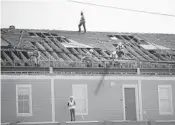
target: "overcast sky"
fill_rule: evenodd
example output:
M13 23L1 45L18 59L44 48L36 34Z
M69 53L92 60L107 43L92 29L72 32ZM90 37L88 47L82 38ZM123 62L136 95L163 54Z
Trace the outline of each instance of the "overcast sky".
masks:
M73 30L78 31L78 25L80 18L80 11L83 11L85 16L86 22L86 26L88 31L109 31L114 32L112 31L119 32L146 32L150 33L154 32L159 33L171 33L175 34L175 17L156 15L135 12L129 11L125 11L116 9L100 7L81 4L71 2L68 0L8 0L1 0L1 27L6 29L10 25L15 25L16 28L39 29L46 29L69 30ZM175 0L74 0L77 1L86 2L95 4L111 6L129 9L132 9L144 11L170 14L175 16Z

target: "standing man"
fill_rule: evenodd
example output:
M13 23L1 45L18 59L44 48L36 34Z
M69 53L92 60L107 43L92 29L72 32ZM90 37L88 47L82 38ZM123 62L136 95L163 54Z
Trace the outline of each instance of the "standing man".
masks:
M73 98L73 96L71 96L69 101L68 102L68 107L70 111L71 119L71 121L75 121L75 108L76 104Z
M79 28L79 32L81 32L81 27L83 24L84 29L84 33L86 33L86 31L85 20L82 10L81 13L81 17L80 22L78 26Z

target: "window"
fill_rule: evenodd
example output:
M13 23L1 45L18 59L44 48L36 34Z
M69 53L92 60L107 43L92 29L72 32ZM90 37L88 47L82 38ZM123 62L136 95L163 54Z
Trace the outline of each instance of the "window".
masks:
M158 87L159 101L159 114L168 115L169 115L173 114L172 99L172 95L171 86L169 85L159 85Z
M33 32L29 32L29 35L32 36L36 36Z
M114 36L110 37L112 40L118 40L118 38Z
M87 91L87 85L83 85L77 84L79 85L72 85L72 90L73 96L75 100L76 104L76 115L83 115L81 114L86 115L88 114L88 106Z
M31 94L32 96L31 91L31 85L16 85L16 108L17 116L31 116L32 114L32 101L31 97L32 99Z

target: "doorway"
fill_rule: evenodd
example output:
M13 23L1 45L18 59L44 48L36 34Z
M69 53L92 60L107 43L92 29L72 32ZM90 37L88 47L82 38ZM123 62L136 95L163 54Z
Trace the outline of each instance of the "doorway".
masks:
M133 84L134 85L123 85L123 102L124 120L133 121L137 121L138 119L139 112L138 111L139 108L137 107L139 106L138 103L138 89L137 85Z

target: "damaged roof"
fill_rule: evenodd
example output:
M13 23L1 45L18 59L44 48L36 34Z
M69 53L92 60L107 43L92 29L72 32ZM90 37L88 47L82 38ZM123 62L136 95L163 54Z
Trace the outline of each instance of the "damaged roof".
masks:
M104 61L108 61L112 53L112 51L116 50L116 46L120 43L124 44L124 49L125 55L123 59L139 60L148 61L175 61L175 34L159 34L137 33L126 33L104 32L93 32L81 33L74 31L67 31L45 30L21 29L15 29L11 30L7 29L1 29L1 61L6 61L10 62L14 60L31 60L31 54L34 50L38 51L40 56L39 60L70 61L82 61L82 57L87 56L87 52L91 56L91 60L95 62ZM19 65L24 65L26 64L19 63Z

